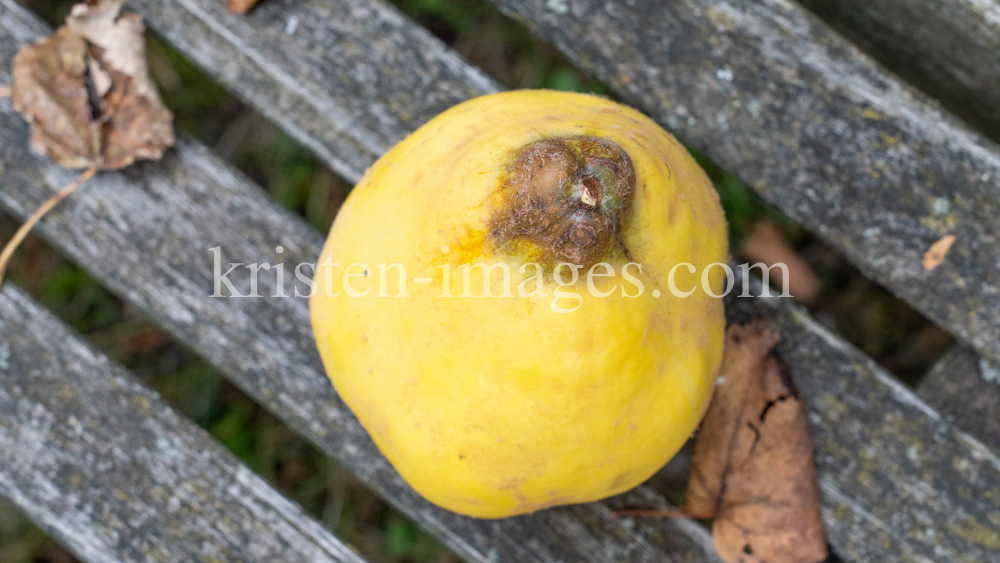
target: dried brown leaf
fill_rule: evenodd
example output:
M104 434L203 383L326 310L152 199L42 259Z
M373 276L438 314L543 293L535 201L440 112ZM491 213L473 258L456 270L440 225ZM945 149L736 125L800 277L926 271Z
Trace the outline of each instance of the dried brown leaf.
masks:
M87 88L87 47L84 39L64 26L50 37L44 39L32 46L22 48L12 61L13 82L11 99L13 106L32 127L31 143L35 150L46 155L59 165L66 168L86 168L99 159L101 144L101 126L93 118Z
M137 159L158 159L174 141L172 115L164 106L149 76L145 60L145 44L141 19L135 14L120 14L123 0L100 0L94 3L75 5L65 25L52 36L22 50L14 57L13 68L12 104L32 126L32 145L60 165L69 168L117 169L129 165Z
M948 234L933 244L928 251L924 254L923 261L923 266L926 271L931 271L940 265L950 250L956 239L954 235Z
M66 20L66 26L83 37L88 43L101 49L102 64L110 70L114 70L126 75L141 83L137 89L142 95L146 88L152 88L148 75L143 37L144 27L140 17L135 14L120 14L124 0L103 0L95 4L75 4Z
M103 168L119 168L129 165L137 159L160 159L165 149L174 144L173 117L163 104L156 88L149 76L145 53L144 25L137 14L120 14L124 0L102 0L94 5L76 4L67 20L67 26L85 38L91 46L91 52L101 68L111 80L110 86L102 96L102 109L106 117L103 151Z
M823 561L827 555L820 509L819 493L804 405L794 385L788 365L774 356L773 349L780 338L764 319L758 319L745 326L733 325L727 331L726 347L718 385L696 441L692 471L687 490L685 510L689 514L714 515L713 540L718 554L728 563L812 563Z
M49 199L25 222L0 252L0 285L11 256L32 227L55 205L100 170L123 168L138 159L158 159L174 142L173 117L163 104L148 74L145 57L144 27L138 15L120 13L124 0L91 0L73 7L66 24L52 35L20 50L12 62L13 83L10 92L12 105L31 126L31 146L65 168L87 168L81 176Z
M819 295L821 284L819 278L794 248L790 245L771 221L765 219L757 222L742 243L741 252L746 259L752 262L760 262L769 267L779 264L784 264L788 273L788 289L792 296L801 303L808 305L814 304ZM777 268L772 270L769 275L779 277L771 279L773 284L783 284L784 271Z
M260 0L227 0L227 6L232 12L243 15L248 13Z

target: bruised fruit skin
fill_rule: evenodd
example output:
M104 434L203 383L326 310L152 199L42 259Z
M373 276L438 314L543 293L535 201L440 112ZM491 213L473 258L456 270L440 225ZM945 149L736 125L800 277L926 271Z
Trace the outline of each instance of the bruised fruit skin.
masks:
M401 476L429 501L458 513L485 518L505 517L563 504L592 501L628 490L651 476L671 458L692 433L706 409L721 358L724 333L723 303L702 290L702 274L710 264L726 261L728 235L718 197L704 173L675 139L637 111L595 96L544 91L516 91L477 98L449 109L399 143L371 167L340 210L317 265L311 311L319 352L336 389ZM718 265L704 277L715 295L723 293L726 278ZM675 268L674 287L689 297L672 296L668 281L670 270L682 262L694 266Z

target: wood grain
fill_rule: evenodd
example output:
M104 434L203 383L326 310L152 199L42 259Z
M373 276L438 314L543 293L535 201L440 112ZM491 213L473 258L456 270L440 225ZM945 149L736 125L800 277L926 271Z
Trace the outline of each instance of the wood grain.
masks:
M995 0L959 0L937 1L911 0L799 0L802 4L816 13L889 68L943 102L948 109L980 128L994 139L1000 138L1000 3Z
M940 412L951 422L967 431L995 451L1000 451L1000 365L986 360L967 347L957 346L946 354L930 371L921 382L917 394L929 404Z
M153 392L141 385L126 370L86 344L58 320L8 283L0 294L0 440L0 493L22 508L29 517L86 562L240 562L363 563L363 559L261 479L201 429L172 410Z
M916 0L799 0L885 66L941 101L945 107L995 139L1000 138L1000 3L995 0L953 0L946 2L931 2ZM968 347L958 346L944 356L920 383L918 394L951 421L996 450L1000 448L1000 386L987 379L996 364L982 358Z
M474 96L499 90L499 86L421 27L415 25L389 5L371 0L271 0L259 4L247 18L232 14L219 0L129 0L127 5L142 14L148 26L155 30L235 93L306 146L342 176L355 183L371 163L414 129L445 109Z

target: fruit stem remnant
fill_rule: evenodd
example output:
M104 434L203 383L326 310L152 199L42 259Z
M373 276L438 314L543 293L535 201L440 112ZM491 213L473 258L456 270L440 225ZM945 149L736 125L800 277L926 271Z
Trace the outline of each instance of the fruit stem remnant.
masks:
M606 139L590 136L570 136L543 139L526 145L517 150L501 186L500 203L492 218L491 235L498 249L511 242L528 241L540 260L550 263L566 262L588 268L607 256L616 241L620 243L620 234L629 213L636 180L636 172L631 158L619 145Z
M57 204L91 178L97 171L97 166L91 166L76 179L53 196L39 207L18 230L0 253L0 288L2 286L8 264L14 252L36 223Z

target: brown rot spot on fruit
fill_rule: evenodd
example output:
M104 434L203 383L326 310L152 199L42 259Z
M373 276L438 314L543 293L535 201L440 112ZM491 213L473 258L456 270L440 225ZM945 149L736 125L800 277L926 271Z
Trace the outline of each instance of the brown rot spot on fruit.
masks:
M590 136L570 136L544 139L525 145L515 152L501 184L498 204L491 221L490 234L496 247L522 251L527 241L532 259L552 264L567 262L588 268L607 256L616 243L620 245L623 223L627 219L636 182L636 172L631 158L619 145L606 139Z

